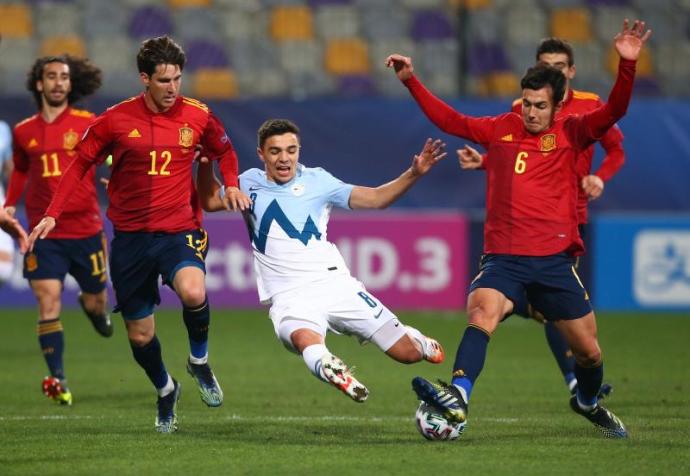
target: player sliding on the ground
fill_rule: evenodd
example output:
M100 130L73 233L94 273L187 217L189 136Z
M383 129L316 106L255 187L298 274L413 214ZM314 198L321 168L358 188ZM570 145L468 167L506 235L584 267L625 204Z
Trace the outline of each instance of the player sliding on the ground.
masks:
M260 300L271 305L269 314L278 337L288 349L301 355L310 371L318 378L333 385L357 402L365 401L369 392L342 360L330 353L325 344L326 331L356 336L362 342L371 341L392 358L402 363L412 363L425 360L439 364L444 358L443 349L437 341L424 335L415 328L402 325L395 315L371 294L351 274L335 245L327 240L326 230L331 208L358 209L386 208L401 196L440 160L445 157L444 144L428 139L419 155L415 155L411 166L398 178L376 188L345 184L321 168L305 167L298 162L300 147L299 128L289 120L267 120L258 131L258 156L264 164L264 170L253 168L240 175L240 189L252 199L252 207L244 213L251 239ZM224 209L211 166L202 163L196 183L202 203L207 212Z

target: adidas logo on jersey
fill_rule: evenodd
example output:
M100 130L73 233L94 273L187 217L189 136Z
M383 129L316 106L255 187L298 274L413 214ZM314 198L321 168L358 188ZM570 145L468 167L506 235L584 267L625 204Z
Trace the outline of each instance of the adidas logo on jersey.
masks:
M140 138L142 137L139 131L136 128L132 130L128 135L129 138Z
M38 143L36 139L34 138L32 138L29 142L27 146L27 148L32 148L38 146Z
M513 141L512 134L509 134L502 137L501 136L501 141L510 142L512 142Z

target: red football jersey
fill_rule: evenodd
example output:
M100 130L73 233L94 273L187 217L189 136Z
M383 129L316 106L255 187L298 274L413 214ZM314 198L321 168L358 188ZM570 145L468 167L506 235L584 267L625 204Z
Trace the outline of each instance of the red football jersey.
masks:
M199 227L192 205L191 190L194 150L200 143L210 160L220 160L220 166L226 186L237 186L237 157L220 121L211 113L207 106L193 99L180 96L170 110L156 114L148 108L142 94L112 107L96 119L76 148L79 157L67 172L46 214L56 218L60 215L70 185L95 163L103 161L103 151L108 150L113 156L110 182L108 188L110 202L107 214L116 230L175 233Z
M492 117L475 118L459 113L434 96L414 77L404 82L429 119L443 131L483 145L488 150L487 171L487 206L484 234L484 253L536 256L546 256L566 252L577 255L583 253L584 247L577 229L576 205L578 182L576 171L576 162L580 154L617 122L625 113L631 97L636 62L621 59L618 76L607 103L584 115L561 116L546 130L538 134L531 134L525 129L521 116L512 112Z
M625 160L624 151L622 145L623 135L618 126L614 124L599 141L606 153L599 169L594 173L606 182L621 168ZM604 105L597 94L570 89L561 108L557 114L557 118L573 114L584 114ZM577 207L578 223L583 224L588 222L588 197L581 186L582 178L591 174L594 151L594 144L583 151L578 159L576 167L578 178L578 190ZM512 111L521 115L522 100L519 99L513 102Z
M14 171L10 180L6 206L15 206L26 186L26 210L30 227L33 228L43 217L63 175L78 154L73 150L95 117L93 113L68 107L51 123L47 123L39 113L17 124L14 129L13 138L13 153ZM61 220L50 234L50 238L83 238L95 235L103 229L95 183L95 169L92 169L81 182L77 183L70 191Z

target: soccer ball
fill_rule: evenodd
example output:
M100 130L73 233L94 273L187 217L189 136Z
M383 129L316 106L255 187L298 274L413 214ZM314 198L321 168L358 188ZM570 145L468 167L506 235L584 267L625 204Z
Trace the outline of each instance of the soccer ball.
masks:
M423 437L429 440L453 440L458 439L465 429L466 422L460 423L450 423L438 410L424 402L420 402L420 404L416 411L415 417L417 429Z

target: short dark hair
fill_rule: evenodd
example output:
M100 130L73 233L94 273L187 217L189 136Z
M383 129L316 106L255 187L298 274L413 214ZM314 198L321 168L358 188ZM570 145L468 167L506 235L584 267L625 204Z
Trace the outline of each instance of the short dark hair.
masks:
M299 137L300 132L298 126L291 121L286 119L269 119L262 124L258 130L257 136L259 149L263 148L266 141L269 137L276 135L281 135L287 133L293 133Z
M542 64L538 64L527 70L521 81L521 89L527 89L538 90L550 85L552 91L552 97L554 106L560 102L563 98L565 93L566 81L565 75L559 70L550 66Z
M145 73L151 77L155 71L157 66L165 64L178 65L182 71L186 61L186 56L182 47L171 38L167 35L150 39L143 41L137 55L137 65L139 73Z
M536 52L536 61L540 62L540 56L545 53L561 53L567 55L568 59L568 67L573 66L574 62L574 53L571 45L564 40L554 37L549 37L541 40Z
M37 90L37 82L43 78L44 69L47 64L56 62L68 65L70 75L71 89L67 99L70 105L82 98L90 95L100 88L102 81L102 73L100 69L91 63L88 59L75 57L67 54L56 56L45 56L37 59L27 74L27 78L26 87L33 95L39 110L42 106L42 93Z

